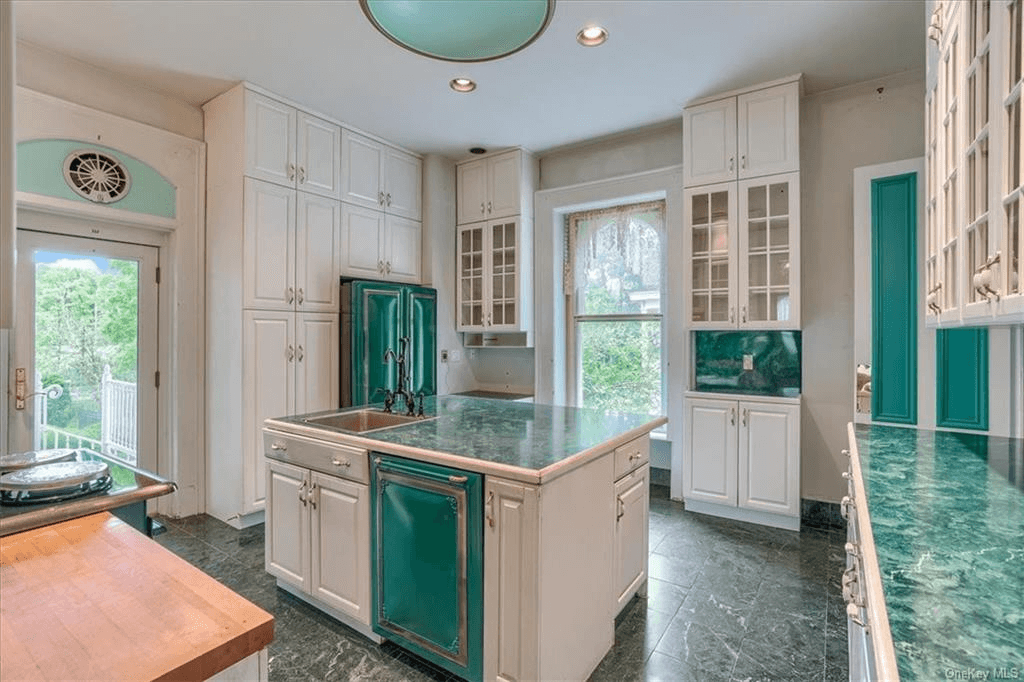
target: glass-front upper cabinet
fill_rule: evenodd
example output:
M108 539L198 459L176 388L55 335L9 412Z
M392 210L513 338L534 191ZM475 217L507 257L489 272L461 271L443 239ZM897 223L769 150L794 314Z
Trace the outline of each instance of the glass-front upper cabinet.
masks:
M460 228L458 235L459 252L458 301L459 308L458 319L458 329L473 328L483 328L484 322L484 238L487 223L476 223L472 225Z
M956 316L959 306L959 292L957 275L960 269L958 248L961 224L959 194L959 164L961 153L958 119L959 111L959 82L961 75L959 64L959 37L958 26L959 12L950 12L947 17L939 65L940 72L938 93L940 105L942 143L940 165L941 193L943 225L938 242L941 278L938 292L938 304L942 311L939 315L940 321L949 310Z
M999 147L1000 170L1003 176L1000 188L1004 240L999 263L992 268L993 274L985 278L994 280L1004 295L998 303L999 314L1020 318L1024 313L1024 288L1021 265L1024 260L1024 238L1022 234L1021 217L1024 188L1022 181L1024 161L1021 154L1022 128L1022 90L1024 86L1024 55L1022 35L1024 31L1024 8L1021 0L997 3L996 19L1001 25L1002 58L999 65L1002 71L1001 86L997 91L1002 104L999 114L1004 132L1002 143Z
M735 266L737 256L736 221L736 183L725 183L686 190L684 196L686 236L689 256L686 276L692 292L688 298L688 319L692 328L731 328L737 325L736 295L737 285Z
M773 328L800 328L799 294L800 288L799 221L800 193L798 172L739 182L739 327Z

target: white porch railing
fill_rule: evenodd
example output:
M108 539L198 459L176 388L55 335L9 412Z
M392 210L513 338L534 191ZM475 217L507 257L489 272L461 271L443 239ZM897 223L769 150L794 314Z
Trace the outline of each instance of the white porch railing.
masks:
M137 384L112 379L109 365L105 365L102 378L100 396L101 416L101 433L100 440L89 438L48 424L48 402L51 392L49 388L44 392L40 374L36 372L35 449L64 447L73 448L85 447L119 459L133 465L137 464Z

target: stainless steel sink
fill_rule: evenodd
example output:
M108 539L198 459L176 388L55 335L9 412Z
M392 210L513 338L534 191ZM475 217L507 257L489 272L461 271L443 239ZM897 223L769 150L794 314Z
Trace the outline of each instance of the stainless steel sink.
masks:
M363 409L312 418L306 418L302 421L312 425L323 426L358 433L364 433L408 424L413 422L429 420L436 417L420 417L386 413L380 410L372 409Z

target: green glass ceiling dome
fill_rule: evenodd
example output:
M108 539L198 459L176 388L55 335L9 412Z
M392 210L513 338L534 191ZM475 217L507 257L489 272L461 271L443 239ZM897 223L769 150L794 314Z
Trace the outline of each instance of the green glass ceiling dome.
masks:
M519 51L534 41L547 27L554 9L554 0L360 0L361 7L374 26L392 41L416 53L437 59L456 62L477 62L497 59Z

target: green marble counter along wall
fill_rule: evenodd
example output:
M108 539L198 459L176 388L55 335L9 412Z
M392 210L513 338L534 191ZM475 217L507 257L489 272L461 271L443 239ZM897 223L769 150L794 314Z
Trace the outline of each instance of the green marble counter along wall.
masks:
M763 330L759 331L694 331L695 390L700 391L795 397L801 392L801 332ZM743 355L753 355L753 370L743 370Z

